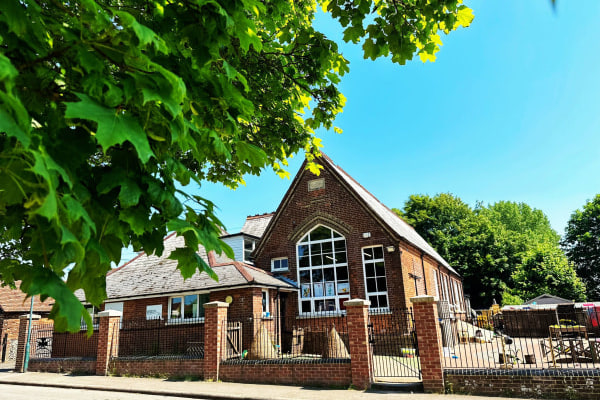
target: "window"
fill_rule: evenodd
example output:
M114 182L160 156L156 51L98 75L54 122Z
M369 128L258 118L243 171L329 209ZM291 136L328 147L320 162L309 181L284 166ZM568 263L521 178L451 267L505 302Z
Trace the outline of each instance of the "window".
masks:
M437 270L433 270L434 280L435 292L435 296L438 297L438 300L441 300L440 295L439 285L438 278L439 280L438 276L439 274Z
M459 283L453 280L452 279L452 283L454 295L454 304L457 309L460 309L461 307L461 299L460 294Z
M243 259L244 262L252 262L251 257L251 253L255 250L256 240L251 239L247 238L244 238L244 242Z
M97 312L99 311L96 307L92 306L85 306L86 311L89 313L92 319L92 325L95 330L99 327L99 317L97 316ZM87 330L87 325L84 318L82 316L81 321L81 329L83 330Z
M325 226L317 226L300 240L297 246L298 279L301 288L300 299L300 311L302 314L329 311L340 311L344 309L343 302L350 298L350 292L345 239L342 235Z
M269 294L268 290L263 290L262 293L262 313L263 317L268 317L270 316L269 307Z
M204 318L204 311L203 304L209 301L209 294L190 294L171 298L169 304L169 321L181 321Z
M388 303L387 284L386 280L385 265L383 254L383 246L373 247L363 248L362 254L366 285L366 291L367 299L371 302L370 309L388 309Z
M288 259L286 258L276 258L271 260L272 273L273 272L284 271L288 271Z

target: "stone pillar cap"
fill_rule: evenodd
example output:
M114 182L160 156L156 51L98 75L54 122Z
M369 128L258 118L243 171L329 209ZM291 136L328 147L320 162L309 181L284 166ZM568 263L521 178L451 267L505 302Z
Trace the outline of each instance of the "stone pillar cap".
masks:
M202 306L206 309L207 308L225 308L229 307L229 304L225 302L215 301L207 303L206 303Z
M35 314L31 314L32 320L36 320L41 319L41 315ZM22 319L27 319L29 318L29 314L24 314L26 315L20 315L19 318Z
M436 303L438 302L438 298L434 296L428 295L418 295L420 296L411 297L410 299L411 303Z
M344 306L349 307L366 306L370 306L370 304L371 304L369 300L357 299L353 299L349 300L343 302Z
M122 312L121 311L111 310L105 310L107 311L102 311L97 314L99 318L106 317L120 317L122 316Z

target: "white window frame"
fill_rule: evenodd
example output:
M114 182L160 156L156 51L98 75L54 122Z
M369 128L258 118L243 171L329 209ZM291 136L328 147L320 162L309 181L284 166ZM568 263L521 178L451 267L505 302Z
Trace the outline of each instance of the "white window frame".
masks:
M287 257L277 257L279 258L275 258L271 259L271 272L282 272L289 271L289 261ZM285 268L275 268L275 265L278 260L280 262L279 264L281 265L281 261L282 261L285 260L287 265L287 267Z
M263 289L262 292L262 298L264 302L262 306L262 317L270 317L270 297L269 290L267 289Z
M434 283L435 291L435 295L438 299L438 301L441 300L440 294L439 281L438 282L439 273L438 271L434 269L433 272Z
M320 224L315 226L304 234L296 244L296 253L297 277L300 288L300 292L298 295L298 308L300 316L346 314L346 311L340 308L340 299L350 299L350 280L348 264L348 260L347 241L344 235L325 225ZM326 265L312 266L312 253L310 249L311 244L317 244L329 242L332 244L333 255L335 252L335 241L343 241L346 261L342 263L336 263L334 257L334 262L330 265ZM334 274L334 295L330 296L314 297L314 286L312 280L312 271L318 269L323 269L324 267L329 268L333 268ZM311 240L304 242L303 241L308 235L320 227L328 229L340 237L334 237L333 235L329 238L315 241ZM338 267L345 267L348 275L347 282L349 291L348 294L339 294L337 272ZM306 271L307 269L310 273L310 284L311 296L302 298L302 284L300 276L301 271ZM302 245L308 245L309 251L308 255L309 263L309 267L300 268L300 258L298 248ZM332 299L335 303L335 310L314 311L316 301L326 301ZM306 312L302 310L302 301L311 301L311 312ZM326 286L322 288L325 294Z
M90 314L92 321L92 327L95 331L95 329L99 329L99 320L97 316L97 315L100 310L96 307L92 305L86 305L85 307L86 311ZM81 321L81 330L87 330L87 325L85 322L84 318L82 316Z
M207 296L210 294L207 292L190 292L188 293L184 293L169 297L168 302L168 306L167 323L189 323L204 322L204 317L200 317L184 318L184 313L185 297L187 296L196 295L198 305L197 309L198 311L198 315L200 315L200 311L204 303L200 304L200 296ZM172 318L171 311L172 299L179 298L181 299L181 316L177 318ZM208 297L206 302L209 302Z
M363 274L366 299L368 300L370 295L378 296L385 295L386 299L387 307L369 307L369 310L388 311L390 307L388 291L387 274L387 270L385 267L385 253L383 245L374 245L372 246L368 246L361 248L361 254L363 269ZM384 277L386 280L386 291L368 292L367 281L366 266L369 262L374 264L377 262L384 262ZM364 253L364 249L374 248L372 249L380 247L382 251L382 258L380 258L369 260L365 260ZM377 274L376 273L374 279L377 279Z
M254 239L243 237L242 246L242 256L243 262L249 263L253 263L253 261L249 259L250 254L255 250L257 241ZM250 252L247 259L246 255L246 243L247 241L252 244Z

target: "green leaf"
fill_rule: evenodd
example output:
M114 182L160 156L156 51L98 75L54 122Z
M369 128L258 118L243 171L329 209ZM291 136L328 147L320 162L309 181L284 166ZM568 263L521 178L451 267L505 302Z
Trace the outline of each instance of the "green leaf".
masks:
M134 208L129 208L122 210L120 216L121 220L129 224L132 230L135 235L141 235L149 228L148 224L149 224L148 216L146 211L140 207L136 207Z
M65 331L78 332L81 328L81 317L83 317L88 327L88 334L91 334L93 328L91 318L81 303L61 279L51 270L42 267L26 266L22 266L19 271L15 274L16 278L22 281L20 288L24 292L29 296L39 295L45 297L51 297L56 301L52 309L51 316L54 320L54 327L56 331Z
M266 153L261 149L249 143L243 142L241 141L236 144L237 155L238 159L247 161L253 166L263 168L268 160Z
M131 207L139 203L140 196L142 195L142 191L138 185L134 182L128 179L122 182L121 189L119 195L119 200L124 208Z
M154 154L150 148L147 136L136 119L117 109L110 109L103 106L86 95L78 92L77 95L81 101L74 103L70 102L66 103L66 108L65 117L73 119L79 119L90 120L96 122L98 126L97 131L95 136L105 153L110 147L122 144L128 140L135 148L139 158L145 164Z
M121 24L126 28L130 28L134 31L142 46L147 46L148 44L152 44L156 50L164 54L169 54L169 49L164 41L151 29L139 23L130 13L122 11L118 11L114 14L119 17Z
M189 279L195 274L197 270L201 272L206 272L212 280L218 281L218 277L212 269L193 249L187 248L178 248L170 253L169 259L177 260L178 264L177 269L179 269L184 279Z
M27 132L21 129L14 120L7 112L5 109L0 108L0 132L4 132L10 137L14 137L23 144L24 147L28 147L30 143L30 138Z

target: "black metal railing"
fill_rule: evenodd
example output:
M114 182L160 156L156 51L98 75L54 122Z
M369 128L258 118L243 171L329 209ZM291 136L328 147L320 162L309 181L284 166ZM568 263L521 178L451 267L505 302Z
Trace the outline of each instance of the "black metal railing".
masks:
M91 336L88 335L87 330L83 330L80 332L54 332L53 322L47 323L36 323L32 324L30 343L30 359L61 358L96 358L98 343L98 332L96 327Z
M140 319L122 320L119 335L118 357L157 357L180 358L204 358L204 318L176 320L167 321L159 319L148 320Z
M275 360L282 362L348 362L350 357L348 337L347 317L344 313L322 312L311 316L268 316L261 314L246 318L229 318L224 337L225 347L225 358L231 363L248 361Z
M369 340L372 346L373 362L373 373L375 378L392 377L410 377L421 378L420 361L413 313L412 309L403 308L401 309L378 309L369 311Z
M440 322L444 344L443 361L445 368L466 368L507 369L514 368L523 369L600 368L600 308L566 306L551 307L537 307L529 309L516 308L503 310L493 315L489 311L479 312L477 316L452 315L440 316Z

